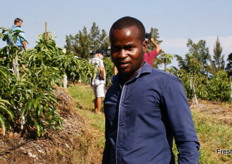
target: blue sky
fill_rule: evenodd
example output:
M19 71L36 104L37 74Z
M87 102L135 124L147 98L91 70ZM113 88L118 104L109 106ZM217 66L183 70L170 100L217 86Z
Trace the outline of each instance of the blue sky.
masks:
M108 32L113 22L124 16L131 16L137 18L143 22L147 31L150 31L151 27L159 29L160 39L164 41L160 46L166 53L184 55L188 52L186 45L188 39L192 39L196 43L201 39L206 40L207 46L210 50L210 54L213 55L213 50L217 36L218 36L226 59L227 59L228 54L232 52L232 16L231 12L232 4L232 0L164 0L160 1L154 0L85 0L41 0L37 1L33 0L25 0L21 1L15 0L0 0L0 26L7 27L11 27L15 18L18 17L24 20L23 26L27 39L29 42L29 48L33 48L36 44L37 36L44 32L45 22L48 22L48 29L56 37L55 39L58 46L63 47L65 44L65 36L70 34L74 35L85 26L89 30L93 22L96 22L100 29L104 29ZM6 44L0 41L0 48Z

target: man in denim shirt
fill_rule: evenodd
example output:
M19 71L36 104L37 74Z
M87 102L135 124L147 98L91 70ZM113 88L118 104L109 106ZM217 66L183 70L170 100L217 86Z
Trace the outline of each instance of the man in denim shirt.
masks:
M145 30L143 24L137 19L130 17L123 17L114 23L110 30L111 54L112 60L119 72L113 80L112 86L108 89L104 103L105 107L106 130L105 135L106 140L103 158L103 164L164 164L175 163L175 161L172 150L173 139L174 139L179 153L178 158L178 162L182 164L194 164L198 163L199 157L199 144L188 103L181 83L177 77L157 69L152 68L148 63L144 62L144 57L143 55L146 50L145 35Z

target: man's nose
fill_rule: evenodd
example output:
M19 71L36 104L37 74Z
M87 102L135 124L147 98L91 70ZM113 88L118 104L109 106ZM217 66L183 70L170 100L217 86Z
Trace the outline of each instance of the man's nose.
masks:
M125 49L121 49L118 54L118 57L123 58L125 58L127 55L127 51Z

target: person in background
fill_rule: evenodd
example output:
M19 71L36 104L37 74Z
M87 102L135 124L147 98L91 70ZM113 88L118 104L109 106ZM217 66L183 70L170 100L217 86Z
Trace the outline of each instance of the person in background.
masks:
M155 49L149 52L145 52L144 55L144 61L145 61L152 66L153 64L153 60L157 57L161 50L160 46L156 43L154 38L152 38L150 34L146 34L145 37L145 41L148 46L150 40L153 45L154 45Z
M106 97L105 96L105 85L106 73L104 67L103 59L105 51L98 49L95 53L94 58L90 59L89 63L92 65L94 65L96 69L95 74L91 81L91 84L93 88L95 96L94 105L95 109L95 113L99 113L101 111L102 103L102 98Z
M183 86L178 78L166 72L154 68L144 61L144 55L147 45L145 42L145 28L141 21L132 17L123 17L115 22L111 27L109 35L111 46L111 58L118 70L118 74L114 78L111 86L108 90L104 102L105 124L105 145L102 163L107 164L172 164L176 162L172 151L174 138L178 153L178 164L197 164L199 159L199 149L200 145L198 140L189 106Z
M22 27L23 20L19 18L17 18L14 20L14 24L11 28L12 31L16 31L17 30L21 31L19 34L15 43L19 50L19 51L26 50L27 46L27 43L25 39L25 35L23 30ZM8 42L9 44L9 41Z
M153 45L154 45L155 49L149 52L145 52L144 55L144 61L145 61L152 66L153 64L153 60L157 57L161 50L160 46L156 43L154 38L152 38L150 34L146 33L145 38L145 42L148 46L150 40ZM116 67L114 65L114 69L113 71L115 76L118 72L118 71Z

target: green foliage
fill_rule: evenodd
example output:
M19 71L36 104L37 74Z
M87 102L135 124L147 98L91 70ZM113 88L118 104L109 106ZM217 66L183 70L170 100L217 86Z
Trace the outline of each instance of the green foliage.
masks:
M207 84L206 87L209 94L208 93L207 99L210 100L225 101L229 101L230 97L230 86L229 79L226 72L222 70L223 71L218 71L210 80Z
M89 78L92 76L94 67L88 64L88 60L84 58L77 58L71 52L64 53L61 48L57 47L55 42L49 33L44 33L39 39L36 46L32 49L18 53L18 48L14 45L9 44L0 50L0 56L0 73L1 77L0 82L0 96L1 100L0 113L0 120L3 133L5 133L6 128L11 127L17 131L32 133L36 133L37 136L43 136L47 129L52 128L57 129L61 128L62 121L56 108L57 101L54 92L53 85L61 85L65 74L67 76L70 82L75 82L80 81L85 83L89 83ZM19 72L20 76L16 78L16 75L12 73L12 61L16 59L14 58L17 57L19 64ZM4 29L1 34L3 40L5 41L9 37L8 32Z
M224 69L224 65L225 63L224 59L224 55L222 55L222 48L220 44L219 38L217 38L213 52L214 52L214 57L213 55L214 63L217 69Z
M185 69L179 69L181 70L171 72L174 74L178 77L179 77L182 82L186 92L187 96L190 100L194 95L192 85L195 87L195 91L198 98L206 100L220 101L224 101L225 102L230 100L230 86L229 79L226 72L224 71L220 71L210 78L202 74L198 73L193 74L184 70Z
M231 52L228 56L228 60L227 58L228 63L225 69L230 77L231 75L232 77L232 54Z
M189 48L189 53L185 54L185 59L178 55L174 55L179 63L180 69L172 71L172 73L179 77L183 84L187 94L188 98L192 98L194 93L194 89L197 96L199 98L207 100L220 101L229 101L230 97L229 96L230 88L228 76L226 72L222 70L220 70L223 63L222 57L220 55L221 49L218 39L214 51L218 53L214 58L216 65L214 65L216 71L211 75L212 71L208 65L209 61L212 61L208 53L208 48L205 47L205 41L200 41L195 45L190 39L187 44Z
M157 28L151 28L149 34L151 34L151 37L155 39L154 40L158 43L156 44L161 44L162 42L162 40L159 40L160 36L159 38L159 33ZM152 51L154 48L154 46L150 41L147 47L147 51Z
M59 57L59 58L57 61L58 67L64 69L65 73L68 77L68 80L72 82L77 82L77 81L85 83L89 83L89 78L92 76L94 68L93 66L88 64L88 60L84 58L79 58L74 56L69 52L67 52L67 53Z
M186 55L190 58L192 58L199 62L201 66L198 71L199 71L203 74L206 74L206 68L207 64L211 58L210 54L209 53L208 47L206 47L206 42L204 40L200 40L197 44L193 43L194 42L190 39L189 38L187 45L187 46L189 49L189 53ZM189 64L192 62L190 61L188 64Z
M10 103L6 100L0 98L0 124L2 128L2 134L5 135L6 129L6 124L8 123L6 119L7 118L11 120L12 122L14 118L14 113L10 110L9 105L10 107Z
M104 60L104 65L106 73L106 86L110 85L111 84L111 80L114 75L113 71L114 67L114 66L113 62L112 62L110 57L105 57Z
M53 90L52 86L61 80L60 74L60 70L56 67L52 67L49 62L53 62L52 55L59 51L52 40L44 40L42 37L39 41L37 46L33 50L26 52L18 53L18 49L13 45L9 44L0 50L0 61L2 65L0 68L0 73L1 77L0 82L0 109L0 120L2 128L4 134L7 127L11 127L17 131L33 133L33 132L37 133L37 136L42 136L47 128L59 128L61 125L61 119L55 107L56 103L56 99ZM12 61L18 55L19 63L19 67L20 77L16 79L16 75L11 72L12 68ZM2 40L8 39L9 36L4 33L6 31L2 30L3 37L7 36Z
M107 36L107 34L105 30L100 30L94 21L90 30L90 32L89 34L86 27L84 27L82 31L80 31L74 36L72 35L66 36L66 44L65 48L69 51L73 52L76 56L87 59L89 58L91 53L96 51L97 49L101 49L105 51L106 53L108 50L109 44L109 40Z
M220 54L222 53L222 47L221 47L219 39L217 38L214 49L213 48L214 56L213 54L213 59L210 59L210 63L207 67L207 71L214 75L215 74L219 71L222 70L224 70L225 64L224 55Z
M4 136L5 135L6 129L10 127L11 126L10 124L13 120L15 116L15 115L11 107L9 100L8 100L3 97L4 93L4 92L8 91L11 87L11 81L14 81L15 79L13 75L6 67L0 66L0 101L0 124L2 128L2 132ZM12 93L8 93L9 95Z

